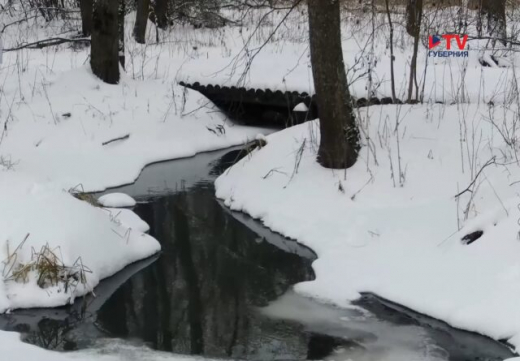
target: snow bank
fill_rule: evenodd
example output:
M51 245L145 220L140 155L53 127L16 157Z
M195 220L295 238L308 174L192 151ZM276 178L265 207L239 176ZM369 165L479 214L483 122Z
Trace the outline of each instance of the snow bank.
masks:
M315 281L298 284L295 289L300 293L345 306L364 292L371 292L460 328L481 333L497 339L508 339L517 349L520 345L520 244L519 240L520 198L517 193L520 171L513 151L487 119L495 110L473 105L452 106L396 106L372 107L361 112L360 123L371 143L365 145L355 166L345 172L323 169L315 161L319 130L316 122L300 125L269 136L265 147L239 162L216 180L217 197L233 210L246 212L273 230L310 246L320 257L313 265L317 277ZM515 121L514 108L500 113L500 123L507 127ZM467 246L460 239L476 230L484 231L483 236ZM453 197L473 184L470 192Z
M126 207L132 207L136 205L136 201L128 195L123 193L110 193L102 196L98 198L99 204L105 207L111 207L115 208Z
M53 307L73 302L74 298L93 290L100 280L112 275L131 263L154 254L160 250L160 245L156 240L142 232L144 228L141 224L134 228L129 228L130 223L136 224L135 218L130 222L127 214L120 222L116 216L110 217L107 211L75 198L66 191L55 189L47 185L29 183L22 177L13 182L14 175L0 180L0 239L2 243L0 250L0 258L3 262L0 266L3 278L0 288L0 313L10 309L36 307ZM49 248L58 258L58 263L71 268L69 274L80 272L80 265L84 266L85 282L70 279L71 285L65 286L65 282L51 282L43 287L37 285L38 274L33 270L25 277L19 272L22 267L32 263L35 252L40 252L44 248Z
M297 104L293 110L295 112L307 112L309 110L306 104L304 103L299 103L298 106Z
M13 118L7 125L7 136L3 139L0 152L17 163L13 170L26 174L36 181L52 180L62 188L78 187L80 191L96 191L133 182L139 175L142 168L150 163L184 157L189 157L201 152L214 150L242 144L255 137L261 129L236 125L229 121L204 97L196 92L174 85L152 80L144 82L123 78L118 86L105 84L95 77L88 66L56 74L50 74L46 79L45 92L36 93L30 102L21 104L12 110ZM15 90L13 96L18 96Z

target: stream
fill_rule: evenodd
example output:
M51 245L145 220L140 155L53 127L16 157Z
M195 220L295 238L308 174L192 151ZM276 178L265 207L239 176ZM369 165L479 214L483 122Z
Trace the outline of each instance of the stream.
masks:
M314 279L312 264L316 257L312 250L272 232L244 214L229 211L214 196L213 180L235 161L240 152L236 148L200 154L192 158L154 164L147 166L134 184L110 190L129 194L139 201L134 211L151 226L150 234L162 243L162 251L159 255L132 265L100 284L95 290L96 296L88 296L65 308L21 310L0 317L0 329L21 332L24 341L48 349L60 351L85 350L102 350L127 345L177 354L229 359L254 360L271 360L412 361L417 360L488 361L501 360L514 356L506 346L485 337L451 328L443 323L414 313L368 295L363 296L351 309L341 309L299 296L292 289L293 284Z

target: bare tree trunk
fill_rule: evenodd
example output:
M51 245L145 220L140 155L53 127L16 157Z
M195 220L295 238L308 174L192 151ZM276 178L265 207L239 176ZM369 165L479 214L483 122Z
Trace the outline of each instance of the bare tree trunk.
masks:
M407 22L406 27L407 31L410 35L414 37L414 47L413 54L410 66L410 75L408 93L408 102L412 102L414 84L416 89L416 96L418 97L417 68L417 61L418 51L420 39L420 35L423 11L423 0L408 0L407 11Z
M154 13L155 15L153 19L152 19L155 23L157 27L162 29L166 29L168 25L168 19L167 15L168 11L168 1L166 0L155 0L154 5Z
M119 46L118 23L118 0L96 0L93 9L93 22L91 46L91 58L90 62L93 73L106 83L117 84L120 78L118 56Z
M134 37L136 41L141 44L145 44L146 40L146 31L149 13L150 0L137 0L137 5L136 20L133 32Z
M82 35L86 37L91 35L92 29L92 18L93 0L80 0L80 8L82 23Z
M487 29L489 34L493 37L503 40L507 38L506 17L506 0L481 0L481 19L484 14L487 18Z
M125 13L126 11L125 0L119 0L118 16L119 36L119 51L118 49L119 57L119 61L123 69L125 69L125 59L126 61L125 54Z
M326 168L341 169L351 167L356 161L359 150L359 134L352 107L352 102L347 83L341 39L340 0L308 0L311 61L317 101L319 110L321 139L318 154L318 162Z
M391 83L392 99L395 104L396 100L395 79L394 64L395 58L394 53L394 49L393 45L394 39L394 31L393 24L391 16L389 4L389 0L385 0L386 10L390 31L390 45L391 67Z
M410 36L415 37L417 33L420 33L422 18L423 0L407 0L406 15L406 30Z

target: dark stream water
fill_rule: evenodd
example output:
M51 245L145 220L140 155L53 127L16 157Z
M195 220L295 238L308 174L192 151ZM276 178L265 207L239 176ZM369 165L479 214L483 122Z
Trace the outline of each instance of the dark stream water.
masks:
M82 349L100 349L123 342L177 354L252 360L316 360L320 359L361 361L424 360L502 360L513 355L505 346L484 337L452 329L442 323L394 307L369 296L365 297L351 309L339 309L298 296L290 289L295 283L314 279L311 265L316 256L311 250L266 229L262 225L246 216L228 211L214 197L213 179L235 160L238 152L229 150L199 155L193 158L152 165L146 168L135 184L117 189L135 197L139 202L134 211L152 227L150 233L161 242L163 250L159 256L131 265L96 288L96 297L89 296L69 307L51 310L22 310L0 317L0 329L22 332L25 341L49 349L64 351Z

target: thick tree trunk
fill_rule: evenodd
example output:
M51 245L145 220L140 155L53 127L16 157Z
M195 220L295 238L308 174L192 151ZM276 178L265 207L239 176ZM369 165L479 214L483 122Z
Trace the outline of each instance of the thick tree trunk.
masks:
M481 17L484 16L487 18L487 27L488 33L492 36L497 38L501 40L507 38L506 19L506 0L481 0Z
M167 15L168 11L168 1L166 0L155 0L154 5L154 16L152 20L154 21L157 27L162 29L166 29L168 25L168 19Z
M126 11L125 0L119 0L118 18L119 44L119 61L123 69L125 69L125 59L126 61L125 54L125 15Z
M90 62L93 73L105 82L112 84L117 84L120 78L119 69L119 61L118 56L119 52L118 11L118 0L96 0L94 4L93 13L93 24L91 46L91 58Z
M319 111L321 138L318 155L318 161L323 167L338 169L347 168L353 165L356 161L359 150L359 135L353 111L351 98L348 88L342 50L341 35L340 0L308 0L311 59L316 94Z
M149 13L150 0L137 0L137 5L136 20L133 32L134 37L136 41L141 44L145 44L146 40L146 31Z
M82 23L82 35L86 37L91 35L92 29L92 18L93 4L93 0L80 0L80 8Z
M420 34L422 18L423 8L423 0L408 0L406 10L406 29L409 35L415 38L417 34Z

